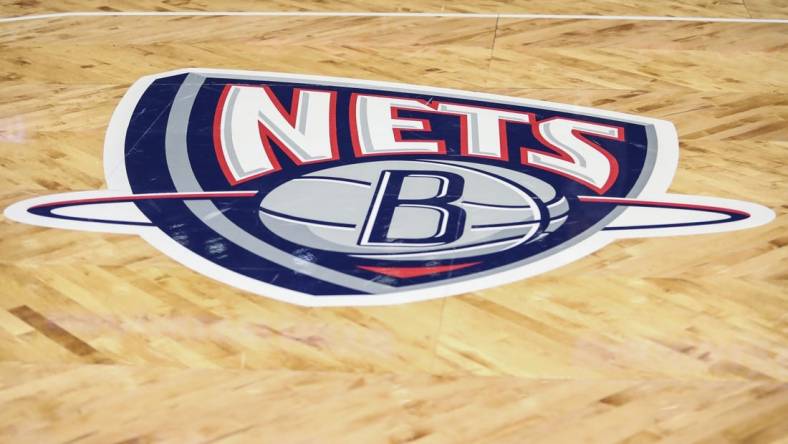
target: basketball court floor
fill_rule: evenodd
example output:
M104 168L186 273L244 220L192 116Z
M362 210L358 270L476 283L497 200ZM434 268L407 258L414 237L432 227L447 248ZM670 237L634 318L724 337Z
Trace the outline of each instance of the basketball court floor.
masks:
M256 288L168 253L162 243L130 233L64 229L5 213L0 222L0 443L268 442L273 443L788 443L788 66L788 3L784 0L400 1L198 1L4 0L0 10L0 208L73 191L106 198L114 180L105 146L124 144L113 125L143 77L185 73L261 79L235 70L348 79L373 90L393 91L391 84L421 85L420 105L438 109L462 91L491 106L506 100L538 108L543 101L576 106L588 120L624 115L673 123L678 137L678 162L663 191L762 212L761 220L733 231L616 239L526 275L497 274L415 297L365 303L358 297L322 304L299 286L313 277L308 273L286 285L280 272ZM414 271L366 266L394 280ZM394 138L422 141L414 125ZM431 177L450 182L458 176L435 167ZM539 114L517 114L533 126ZM279 116L296 111L296 97ZM141 156L125 151L127 166ZM182 102L174 99L161 104L167 110ZM632 158L618 157L621 172ZM163 89L176 77L159 77ZM142 119L139 106L129 119ZM131 151L153 149L143 143Z

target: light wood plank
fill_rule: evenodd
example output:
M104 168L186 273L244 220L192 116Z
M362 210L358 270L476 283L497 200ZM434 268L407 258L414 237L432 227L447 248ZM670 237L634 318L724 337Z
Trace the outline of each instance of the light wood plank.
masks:
M761 17L786 17L785 5L779 0L747 0L746 6L744 0L665 0L656 2L645 0L600 0L578 1L526 0L488 0L481 2L470 0L402 0L397 2L353 0L332 1L308 0L295 2L288 0L227 0L220 2L207 2L196 0L181 0L177 2L162 0L63 0L56 3L32 2L17 2L3 5L0 9L0 14L8 16L41 13L87 11L273 11L416 12L506 13L555 14L689 16L750 18L749 7Z

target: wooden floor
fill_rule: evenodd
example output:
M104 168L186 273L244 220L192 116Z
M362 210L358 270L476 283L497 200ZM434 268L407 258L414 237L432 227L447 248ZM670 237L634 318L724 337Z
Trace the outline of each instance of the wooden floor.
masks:
M777 220L763 227L726 234L619 241L574 264L525 281L452 298L379 308L305 308L266 299L220 284L177 264L137 237L47 229L0 220L0 442L78 442L473 443L609 443L759 443L788 442L788 68L788 24L435 17L108 17L49 18L0 24L0 207L32 195L103 187L102 144L109 116L129 85L143 75L189 66L318 74L405 82L577 104L671 120L678 126L682 157L671 191L755 201L775 209ZM786 0L556 1L405 1L396 3L360 1L251 2L222 2L220 10L398 11L708 16L750 18L788 18ZM2 2L0 16L66 11L205 10L204 2L90 1L21 1Z

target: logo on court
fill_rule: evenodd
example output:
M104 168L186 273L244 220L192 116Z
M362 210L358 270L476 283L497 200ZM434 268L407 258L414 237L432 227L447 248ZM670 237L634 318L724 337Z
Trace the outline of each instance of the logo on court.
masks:
M139 235L174 259L214 279L267 297L304 305L371 305L409 302L482 289L539 274L581 258L619 238L706 233L754 227L773 219L772 211L755 203L666 193L678 163L678 143L673 125L666 121L594 109L508 97L391 83L273 73L188 69L142 78L131 87L114 113L106 137L104 166L108 189L43 196L16 203L4 211L10 219L37 225Z

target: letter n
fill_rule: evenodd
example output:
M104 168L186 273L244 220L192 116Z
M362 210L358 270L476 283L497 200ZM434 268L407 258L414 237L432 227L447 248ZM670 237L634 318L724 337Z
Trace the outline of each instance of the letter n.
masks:
M290 110L286 110L269 86L241 85L227 85L219 99L214 120L214 144L218 161L227 180L233 185L247 181L282 169L273 151L271 141L297 165L328 161L338 159L335 114L337 92L294 88Z

